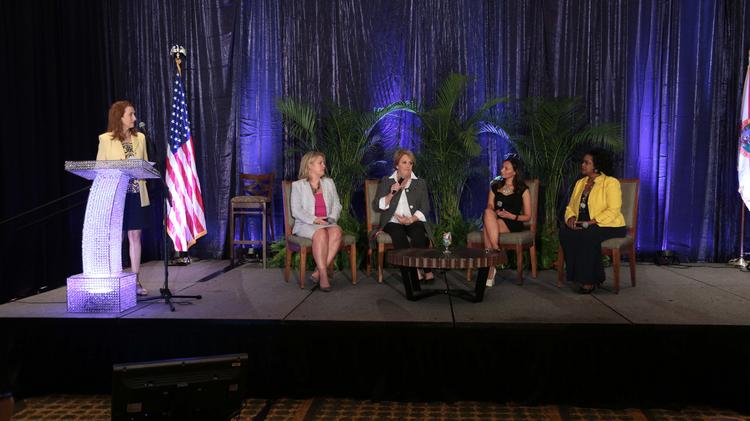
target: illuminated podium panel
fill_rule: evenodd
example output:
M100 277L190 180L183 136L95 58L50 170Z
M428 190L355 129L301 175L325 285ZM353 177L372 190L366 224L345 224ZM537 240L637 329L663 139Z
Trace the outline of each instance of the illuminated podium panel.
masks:
M83 229L82 252L83 273L72 276L67 279L67 312L120 312L136 305L136 273L122 271L122 230L124 206L129 179L146 179L159 178L160 174L149 162L137 159L108 161L65 161L65 170L93 181L87 204Z

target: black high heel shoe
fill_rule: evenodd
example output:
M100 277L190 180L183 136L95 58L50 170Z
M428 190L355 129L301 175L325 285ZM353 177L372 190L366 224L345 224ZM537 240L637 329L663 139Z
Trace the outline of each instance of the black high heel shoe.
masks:
M311 273L308 279L314 285L312 286L318 285L319 281L319 278L314 277L312 273Z
M578 292L580 294L591 294L596 288L596 284L590 284L592 286L589 288L584 287L589 284L584 284L579 287Z

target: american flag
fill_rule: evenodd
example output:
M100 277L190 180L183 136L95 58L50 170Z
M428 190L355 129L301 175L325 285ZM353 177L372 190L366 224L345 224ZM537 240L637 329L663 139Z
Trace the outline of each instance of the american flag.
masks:
M200 187L195 164L193 143L190 128L184 88L179 72L175 76L170 120L169 147L167 154L166 182L171 196L171 204L168 208L167 231L174 243L176 251L186 251L202 236L206 234L205 216Z

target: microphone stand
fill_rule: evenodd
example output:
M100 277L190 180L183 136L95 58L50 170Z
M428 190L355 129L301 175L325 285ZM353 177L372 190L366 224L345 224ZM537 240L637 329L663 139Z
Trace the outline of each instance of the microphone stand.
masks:
M173 313L176 310L172 299L202 299L202 295L174 295L169 288L169 272L168 268L169 264L168 250L167 215L167 205L172 202L170 193L165 180L166 175L165 171L160 170L158 162L166 162L166 155L164 160L154 160L156 169L160 171L160 193L163 208L162 213L162 234L164 274L163 287L159 289L161 295L157 296L140 298L138 302L145 302L158 300L162 300L168 305ZM156 157L155 148L146 133L144 126L139 127L147 139L147 146L150 151L155 153L152 156ZM164 167L166 170L166 163Z

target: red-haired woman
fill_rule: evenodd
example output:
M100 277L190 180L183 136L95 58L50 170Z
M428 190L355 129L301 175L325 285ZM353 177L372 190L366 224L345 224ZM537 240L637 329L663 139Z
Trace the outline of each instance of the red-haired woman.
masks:
M111 105L109 110L107 132L100 135L97 160L148 159L145 136L135 128L136 117L133 105L127 101L117 101ZM141 255L141 233L147 222L147 216L146 207L150 205L145 180L132 180L128 183L123 221L123 230L127 231L128 236L131 271L137 275L137 295L147 295L148 291L142 286L139 275Z

